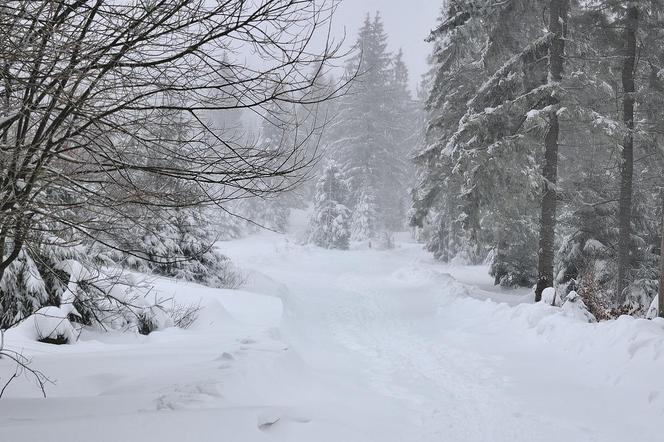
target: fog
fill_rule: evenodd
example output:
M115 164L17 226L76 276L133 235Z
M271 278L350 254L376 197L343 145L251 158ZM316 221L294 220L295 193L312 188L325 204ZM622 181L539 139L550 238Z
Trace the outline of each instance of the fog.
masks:
M436 22L442 4L442 0L413 0L409 1L397 0L343 0L339 6L334 19L334 25L335 37L343 36L346 32L346 43L350 45L354 44L357 32L361 25L366 14L380 12L389 38L389 50L395 51L402 47L404 51L404 58L410 71L410 82L414 92L421 76L428 69L426 60L430 50L429 46L424 40Z
M664 442L664 8L664 0L633 1L595 0L0 0L0 441L281 442Z

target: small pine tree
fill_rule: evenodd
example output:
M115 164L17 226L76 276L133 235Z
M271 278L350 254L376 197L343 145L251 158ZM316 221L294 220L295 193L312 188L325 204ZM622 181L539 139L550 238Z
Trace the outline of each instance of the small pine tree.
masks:
M371 191L366 192L362 192L354 209L352 216L351 224L352 238L358 241L374 238L376 234L378 221L378 216L375 198Z
M350 236L349 222L350 218L350 212L345 203L348 197L348 188L347 183L336 164L331 163L324 170L322 176L316 185L315 206L314 214L311 219L311 230L310 241L318 246L326 248L348 249Z

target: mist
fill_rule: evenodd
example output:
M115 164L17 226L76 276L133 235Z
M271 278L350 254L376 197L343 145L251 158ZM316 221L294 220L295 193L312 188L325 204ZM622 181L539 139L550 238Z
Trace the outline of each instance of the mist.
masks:
M660 442L664 440L664 47L664 1L472 0L0 0L0 442Z
M436 24L442 4L440 0L411 0L404 6L404 1L394 0L344 0L339 5L333 20L334 35L339 38L346 34L346 47L355 44L357 31L361 26L366 14L374 15L378 11L384 22L388 37L388 43L392 51L403 49L406 63L410 71L410 85L413 92L417 90L420 78L428 70L427 57L431 51L431 46L424 41Z

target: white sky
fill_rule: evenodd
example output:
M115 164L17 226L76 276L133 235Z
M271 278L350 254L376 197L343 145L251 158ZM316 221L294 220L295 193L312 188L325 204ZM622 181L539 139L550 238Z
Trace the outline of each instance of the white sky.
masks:
M388 42L390 51L395 52L401 47L404 52L404 58L409 68L411 84L413 90L427 69L426 58L430 51L430 46L424 40L436 23L442 5L444 0L342 0L334 19L334 30L337 36L342 36L345 30L347 35L346 42L349 46L355 43L358 29L362 25L366 13L370 12L372 16L378 11L380 12L389 38Z

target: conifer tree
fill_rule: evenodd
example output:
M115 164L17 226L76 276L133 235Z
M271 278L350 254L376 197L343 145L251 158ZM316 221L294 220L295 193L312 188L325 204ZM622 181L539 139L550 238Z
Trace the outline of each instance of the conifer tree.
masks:
M378 230L377 224L379 219L374 189L368 188L362 192L355 203L351 219L351 238L358 241L375 238Z
M314 211L310 223L310 241L318 246L331 249L345 249L349 248L350 232L350 212L345 204L349 196L347 183L336 163L329 163L325 168L316 186L316 190Z
M562 177L564 211L571 209L578 223L564 227L572 234L565 238L559 259L558 282L564 284L574 281L594 279L606 308L628 302L632 311L638 311L655 296L658 277L656 249L658 251L661 173L662 169L658 123L661 119L661 105L662 89L656 66L661 66L662 48L657 42L661 37L661 1L630 3L606 1L577 7L570 26L574 51L574 74L577 108L574 125L587 133L573 136L578 140L573 145L591 137L591 148L580 148L562 154L572 160L563 163L569 177ZM638 27L634 28L634 13L630 6L637 7ZM640 54L633 62L628 55L633 49ZM630 40L630 33L636 30L635 40ZM578 71L584 71L585 77L578 76ZM630 50L629 41L637 46ZM634 92L629 92L633 82Z
M539 122L528 117L531 110L544 107L546 67L542 60L548 46L548 40L536 23L540 3L520 1L504 3L456 1L449 3L439 26L430 37L434 44L434 68L427 105L428 119L426 144L416 158L422 172L419 185L414 196L414 224L421 224L430 208L449 202L451 207L445 207L449 221L443 225L460 224L480 256L487 247L495 249L494 260L507 260L503 263L494 261L493 269L525 269L526 273L518 275L495 273L496 281L520 281L521 285L534 282L535 245L531 241L536 201L538 153L530 147L537 144L536 132ZM510 251L518 251L518 259L527 261L521 266L508 265ZM460 197L457 201L446 200L447 188Z
M408 77L407 70L400 55L393 58L387 50L386 36L379 14L372 18L368 14L358 36L357 54L349 60L346 70L349 76L359 71L359 76L354 82L349 92L340 102L337 111L338 116L332 128L332 139L328 151L338 162L348 179L351 193L349 207L353 212L353 237L359 240L375 237L379 230L401 230L405 216L405 199L407 195L408 179L407 154L411 149L415 124L414 104L408 90Z
M465 103L472 98L474 92L480 85L485 72L476 61L484 41L484 32L478 21L469 21L470 15L465 8L465 2L455 0L447 3L441 14L439 25L426 40L434 46L429 61L431 68L423 80L422 86L426 116L422 147L414 154L414 161L417 167L418 182L412 193L413 204L410 224L431 230L426 247L439 259L447 261L455 258L470 241L464 221L468 219L462 197L462 176L454 171L455 160L444 152L446 142L456 131L459 122L466 110Z
M641 312L657 292L661 202L661 145L662 49L656 42L662 38L661 2L570 2L566 0L493 2L456 0L447 2L441 21L429 40L433 43L432 70L426 77L426 141L415 157L420 182L413 193L412 224L439 230L428 234L428 248L440 259L453 259L469 242L480 257L493 250L492 272L498 284L516 281L525 285L538 281L537 296L547 286L560 285L562 295L577 289L582 297L594 290L607 309L628 300L630 311ZM544 10L548 31L544 33L541 24Z

